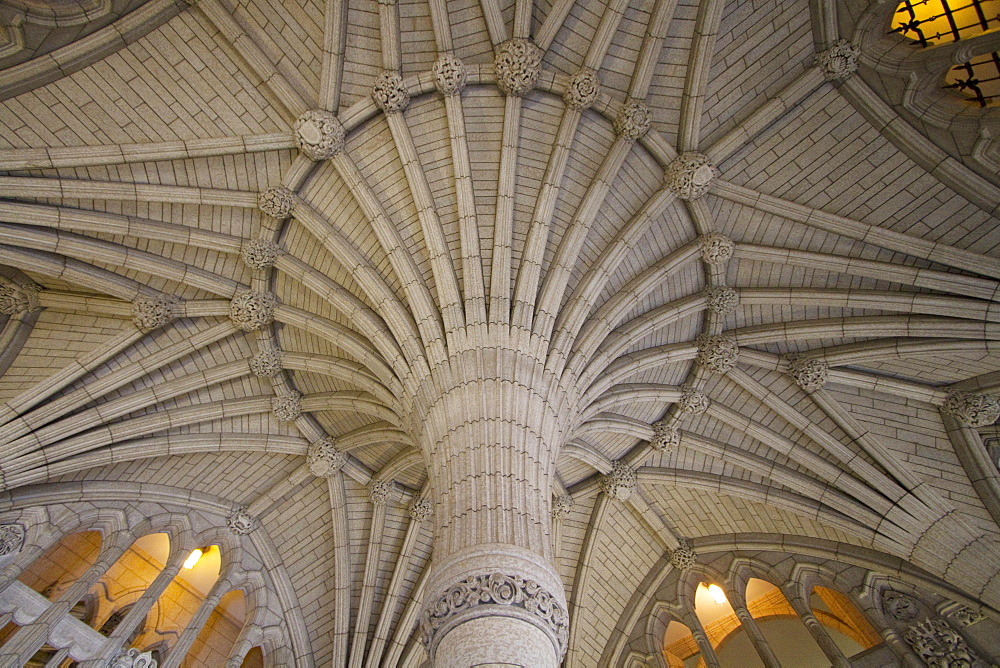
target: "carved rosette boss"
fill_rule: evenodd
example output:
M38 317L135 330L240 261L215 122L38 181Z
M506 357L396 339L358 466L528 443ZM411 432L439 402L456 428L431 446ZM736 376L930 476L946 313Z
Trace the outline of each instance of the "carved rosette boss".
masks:
M422 498L415 501L410 505L409 512L411 519L416 522L423 522L429 519L433 513L433 509L431 501L426 498Z
M332 437L326 436L310 445L307 455L307 464L311 473L318 477L332 477L342 469L348 462L348 455L338 450L336 446L336 440Z
M707 306L710 311L719 315L725 316L735 313L739 305L739 295L733 288L726 286L718 286L707 289L704 294L707 300Z
M289 217L293 211L294 203L294 193L289 189L282 186L270 187L261 192L258 196L258 208L265 214L271 217L281 220Z
M291 390L284 394L271 398L272 411L276 418L281 421L286 422L294 421L302 414L301 401L302 394L297 391Z
M5 556L20 551L23 545L25 537L25 530L23 526L15 523L9 524L0 524L0 556Z
M630 99L623 105L615 119L613 125L615 133L624 138L635 141L642 138L650 128L652 120L652 115L648 106L640 100Z
M274 266L281 248L275 242L265 239L252 239L247 241L242 245L241 252L241 257L244 263L253 270L265 270Z
M695 200L706 194L719 172L705 155L695 152L686 152L681 154L668 165L664 174L664 182L667 188L675 194L680 200Z
M386 70L376 80L373 86L371 95L377 106L386 114L392 114L402 112L409 104L410 96L404 85L402 77L398 72Z
M1000 416L1000 399L993 395L955 391L948 395L944 405L943 410L965 424L971 427L983 427L993 424Z
M275 378L282 370L281 351L273 345L264 345L260 349L249 361L249 366L252 374L259 378Z
M443 54L434 64L432 70L436 87L443 95L448 96L459 94L464 89L467 79L467 73L463 62L457 57L452 54Z
M571 514L573 503L572 497L568 494L562 494L557 497L553 503L551 514L554 519L565 519Z
M497 49L494 61L494 67L498 86L505 95L518 96L523 96L533 89L538 79L541 69L542 51L529 40L515 38L502 43Z
M675 549L670 551L669 558L671 565L676 569L681 571L690 569L696 563L696 554L687 540L679 540L679 546Z
M394 490L394 486L392 481L378 481L372 484L369 490L369 497L371 502L376 505L384 505L388 501Z
M276 299L273 293L265 291L245 291L235 296L230 304L230 318L239 329L245 332L255 331L271 323L274 318L274 310L276 303Z
M297 119L294 125L294 130L297 146L310 159L316 161L328 160L343 150L345 143L346 132L341 123L333 113L322 109L314 109L306 112Z
M610 497L622 501L628 500L634 491L637 483L635 470L623 461L615 461L610 472L601 476L598 481L599 488Z
M739 348L734 338L726 335L700 335L697 340L698 349L697 356L698 362L713 372L725 374L735 366L739 358Z
M671 452L680 444L680 433L678 429L675 425L669 423L665 420L661 420L652 424L653 433L653 437L650 441L651 446L656 450L662 452Z
M789 366L789 373L797 385L805 392L812 393L822 388L827 381L829 369L828 363L820 359L797 358L792 360Z
M858 58L860 54L860 49L845 39L840 39L829 49L817 55L815 59L816 64L822 71L827 80L845 79L858 69Z
M710 400L706 395L692 386L685 386L681 388L681 396L678 402L678 407L681 413L688 415L698 415L703 413L710 407Z
M589 68L584 68L574 75L569 81L563 100L569 108L581 111L591 107L597 99L600 93L600 82L596 71Z
M732 257L735 251L735 244L732 240L725 236L717 233L710 233L703 236L700 241L701 251L701 259L707 264L715 266L719 266L729 261Z
M20 286L9 284L0 284L0 314L12 316L35 311L40 308L37 292L38 288L33 285L24 285Z
M250 515L245 506L240 506L232 511L227 520L227 525L231 532L236 535L247 535L253 531L257 526L257 519Z
M176 317L175 313L178 301L176 297L161 294L157 296L139 295L131 304L131 315L133 323L137 328L146 331L152 331L169 323Z

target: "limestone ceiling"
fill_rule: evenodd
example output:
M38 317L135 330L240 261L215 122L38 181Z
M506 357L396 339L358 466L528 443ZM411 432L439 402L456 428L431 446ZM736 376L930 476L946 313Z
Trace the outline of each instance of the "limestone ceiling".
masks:
M1000 385L997 231L1000 189L903 123L860 77L819 58L840 39L831 3L702 0L365 3L202 0L121 46L92 52L89 63L40 86L18 74L0 108L0 256L7 299L0 334L0 471L15 500L26 486L70 480L124 480L195 490L250 507L281 553L307 624L315 663L326 663L360 644L372 662L420 658L410 639L414 594L432 548L429 528L407 530L409 503L427 495L424 463L412 437L412 401L422 372L477 337L499 337L537 354L576 398L552 493L574 498L553 529L574 623L569 662L600 656L644 573L679 540L739 532L794 533L873 548L903 558L998 607L1000 583L980 572L986 555L996 554L997 474L978 450L964 391L992 392ZM384 546L370 546L368 484L393 480ZM312 476L305 455L327 435L349 456L329 479ZM533 50L519 43L508 55L514 71L494 70L494 49L529 35L540 50L537 82L517 70ZM625 478L637 471L638 491L621 503L596 493L617 460ZM606 584L580 576L600 560L615 562ZM930 530L949 512L954 520L948 538Z

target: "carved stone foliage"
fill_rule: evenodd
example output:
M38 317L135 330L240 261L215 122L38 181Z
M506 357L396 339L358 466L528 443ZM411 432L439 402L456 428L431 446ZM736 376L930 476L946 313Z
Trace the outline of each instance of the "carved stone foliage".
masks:
M541 69L541 63L543 52L528 39L511 39L501 44L497 49L494 61L494 65L498 88L507 95L522 96L528 93L536 85Z
M239 535L247 535L257 528L257 520L249 514L245 506L240 506L232 511L227 520L227 525L232 533Z
M153 657L151 651L143 652L135 648L131 648L116 655L108 665L111 668L157 668L158 663Z
M564 519L568 517L572 511L573 501L572 497L568 494L562 494L557 497L553 503L551 514L554 519Z
M675 569L683 571L689 569L695 564L697 556L690 544L685 540L679 540L679 546L675 549L670 551L669 558L671 564Z
M139 295L131 304L131 315L133 323L137 328L146 331L152 331L169 323L176 317L177 297L162 294L157 296Z
M951 603L942 613L963 627L970 626L986 619L985 615L970 608L963 605Z
M344 149L346 132L339 120L332 112L321 109L314 109L305 112L295 121L294 128L296 141L301 151L309 158L315 161L328 160Z
M616 134L629 140L637 140L643 137L649 130L652 120L652 115L648 106L640 100L630 99L621 108L613 123L613 127Z
M789 372L796 384L805 392L812 393L822 388L827 381L829 368L826 361L819 359L796 358L791 360L789 367Z
M434 64L432 70L436 87L443 95L448 96L460 93L466 85L467 75L464 64L458 57L451 54L443 54Z
M575 74L570 80L563 98L567 106L576 110L583 110L592 106L600 94L600 82L596 70L585 68Z
M717 233L711 233L703 236L700 243L702 260L707 264L716 266L721 265L729 261L733 256L735 249L735 243L729 238Z
M698 362L710 370L719 373L726 373L734 367L739 358L739 348L734 338L727 335L700 335L697 340L698 349L697 358Z
M289 189L280 185L279 187L270 187L261 192L258 196L258 207L264 214L277 219L284 219L289 217L293 211L294 203L294 193Z
M14 523L8 524L0 524L0 556L4 556L10 554L20 551L23 545L25 537L25 529L22 525Z
M706 290L705 295L707 302L708 309L714 313L724 316L729 315L735 312L739 305L739 294L733 288L726 286L716 286Z
M239 329L246 332L255 331L273 322L276 298L273 293L265 291L247 291L236 295L230 303L230 318Z
M487 574L470 576L454 585L432 601L423 612L420 623L423 643L427 646L431 645L438 630L457 616L465 612L483 605L510 606L521 608L536 616L556 640L560 658L564 654L567 646L569 617L567 611L553 594L534 581L515 575L494 572Z
M372 503L376 505L384 505L388 501L394 490L394 484L390 481L377 481L370 486L369 493L369 497Z
M993 424L1000 416L1000 400L997 396L991 395L956 391L949 394L943 407L944 411L950 414L967 425L973 427L981 427Z
M433 508L429 499L424 498L416 500L412 503L409 509L409 513L412 520L418 522L426 521L433 515Z
M963 637L944 619L930 619L911 625L902 635L920 659L931 668L971 667L978 661L978 657L968 645Z
M677 427L668 423L667 421L662 420L652 423L653 437L649 442L655 450L662 452L671 452L679 445L680 439L680 433Z
M250 359L249 364L250 369L254 376L261 378L272 378L277 376L282 370L281 351L276 347L272 345L262 345L257 353Z
M257 270L264 270L273 267L281 250L277 243L270 240L262 239L254 239L246 241L242 246L241 256L245 264L252 269Z
M695 200L707 193L718 173L716 168L705 155L695 152L686 152L681 154L668 165L664 174L664 183L680 200Z
M697 415L705 412L708 408L710 404L709 398L703 393L692 386L688 386L681 387L681 396L678 402L679 410L683 413L689 415Z
M403 83L402 77L398 72L386 70L378 77L373 85L372 92L372 97L379 108L387 114L402 112L409 104L410 96Z
M12 316L39 310L38 289L35 285L26 285L0 284L0 314Z
M615 461L610 472L599 477L599 488L610 497L614 498L621 501L625 501L629 499L635 489L637 483L635 470L623 461Z
M915 618L919 613L919 608L916 600L906 594L893 590L888 589L883 591L882 596L882 605L884 611L898 621L906 622Z
M336 440L332 437L326 436L310 445L307 455L307 464L312 474L318 477L332 477L346 465L349 458L347 454L338 450L336 446Z
M285 394L271 398L272 411L276 418L281 421L293 421L299 417L302 411L301 404L301 393L292 390Z
M817 55L815 59L816 64L822 70L826 80L834 80L846 78L856 71L858 67L858 58L860 54L860 49L845 39L840 39L829 49Z

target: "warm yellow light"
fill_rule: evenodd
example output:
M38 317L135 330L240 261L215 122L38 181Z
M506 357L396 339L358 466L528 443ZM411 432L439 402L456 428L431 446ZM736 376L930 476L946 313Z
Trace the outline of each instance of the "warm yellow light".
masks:
M709 594L716 603L720 605L727 603L727 598L722 588L715 584L712 584L708 586Z
M182 568L188 569L192 569L196 565L203 555L204 553L203 549L199 548L195 548L184 563Z

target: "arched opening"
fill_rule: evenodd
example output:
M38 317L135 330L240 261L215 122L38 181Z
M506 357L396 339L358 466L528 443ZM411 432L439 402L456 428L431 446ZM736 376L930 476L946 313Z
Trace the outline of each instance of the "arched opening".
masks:
M163 569L170 551L170 539L166 533L156 533L143 536L136 540L106 572L91 589L89 594L98 607L93 626L103 634L109 636L117 629L129 611L145 592ZM129 645L141 632L143 624L142 621L125 639Z
M688 626L676 620L671 620L665 632L663 653L667 663L672 668L693 668L698 665L701 658L700 650L694 637Z
M817 585L813 587L810 598L810 606L815 617L825 628L829 636L847 658L881 644L882 638L847 596L833 589Z
M55 600L92 566L96 563L101 550L102 536L99 531L84 531L64 536L48 549L43 555L23 570L18 579L22 583L51 600Z
M264 668L264 662L263 653L260 647L254 646L245 656L241 665L241 668Z
M223 666L237 641L245 621L246 613L246 598L241 590L233 590L224 595L202 628L187 655L181 663L182 668L196 668L202 666Z
M781 665L793 665L805 668L813 666L825 667L830 665L830 661L789 602L780 588L767 581L757 578L749 578L746 589L747 609L759 628L764 640L776 657Z

